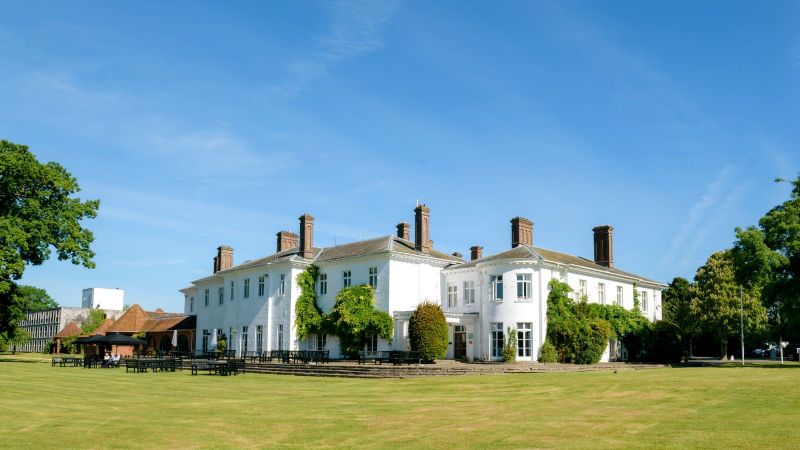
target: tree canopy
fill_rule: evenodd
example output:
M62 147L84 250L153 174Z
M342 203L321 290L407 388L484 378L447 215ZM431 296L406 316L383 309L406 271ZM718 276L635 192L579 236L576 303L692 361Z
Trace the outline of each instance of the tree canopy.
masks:
M80 190L76 179L57 162L40 163L26 146L0 139L0 335L9 340L14 338L20 318L18 313L25 310L17 302L26 297L24 289L21 296L16 281L20 279L27 265L40 265L55 252L59 260L66 260L90 268L94 268L94 253L90 247L94 235L80 224L83 219L96 217L99 206L99 200L84 201L72 196Z
M419 304L410 317L409 326L409 337L411 349L416 351L420 351L424 360L429 361L446 358L448 346L448 328L444 313L438 304L424 302Z
M740 329L740 295L741 297L745 333L749 335L762 332L766 324L766 310L760 301L759 289L755 287L745 287L736 283L734 272L734 263L732 252L728 250L714 253L708 259L705 265L699 268L695 277L695 288L697 300L697 315L703 329L710 334L718 341L723 359L727 354L728 339L739 337Z
M694 297L694 289L691 283L683 277L675 277L662 294L663 312L663 320L669 321L678 326L683 337L687 340L699 331L699 323L695 309L696 304ZM685 347L689 342L684 342Z
M775 323L775 331L792 340L800 340L800 281L800 176L792 182L793 188L790 195L790 199L773 208L759 220L759 225L736 229L736 241L732 250L732 256L735 262L736 279L740 284L757 288Z

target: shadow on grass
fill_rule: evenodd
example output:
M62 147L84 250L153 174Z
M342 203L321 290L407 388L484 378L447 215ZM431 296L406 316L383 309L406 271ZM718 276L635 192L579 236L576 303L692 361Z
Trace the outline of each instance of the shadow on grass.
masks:
M50 361L31 359L24 359L12 357L3 357L1 358L0 359L0 363L41 363L48 362Z
M743 366L741 362L721 361L696 361L685 364L674 364L670 367L677 368L681 368L704 367L726 369L747 368L791 369L800 369L800 363L789 361L782 364L778 361L750 362L746 361Z

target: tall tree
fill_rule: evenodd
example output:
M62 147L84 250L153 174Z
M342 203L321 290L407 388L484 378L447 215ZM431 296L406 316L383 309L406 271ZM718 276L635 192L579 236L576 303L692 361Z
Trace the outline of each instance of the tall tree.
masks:
M790 195L790 199L773 208L759 220L759 227L736 228L737 239L732 250L734 260L736 264L736 277L741 284L761 287L762 300L769 309L771 322L775 325L772 330L776 336L780 335L794 341L800 340L800 175L796 180L792 181L793 188Z
M43 289L32 286L24 285L19 285L17 291L18 295L21 299L17 300L22 304L27 312L39 311L56 308L60 305Z
M19 305L21 297L16 283L22 276L26 265L39 265L48 259L54 249L59 260L67 260L92 269L94 252L89 248L94 235L80 224L83 219L95 217L100 204L98 200L83 201L72 196L80 190L76 179L59 164L54 162L40 163L26 146L0 140L0 336L9 341L15 339L18 321L24 318L25 308Z
M737 284L735 279L733 258L730 250L715 252L710 256L705 265L699 268L695 277L695 290L697 298L697 311L701 327L718 341L723 359L727 359L728 351L728 340L740 336L740 310L743 311L744 331L749 334L759 333L763 330L766 323L766 310L760 301L760 290L756 287L744 287Z
M675 277L662 294L663 308L663 319L672 322L680 328L683 338L684 349L688 349L691 354L691 338L698 333L698 317L695 310L694 294L693 287L689 281L681 277Z

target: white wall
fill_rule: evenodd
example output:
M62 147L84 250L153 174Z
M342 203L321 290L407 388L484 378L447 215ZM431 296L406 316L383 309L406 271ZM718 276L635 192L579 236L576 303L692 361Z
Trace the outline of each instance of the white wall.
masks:
M122 310L124 306L124 290L113 288L88 288L83 290L82 297L82 308L99 309Z

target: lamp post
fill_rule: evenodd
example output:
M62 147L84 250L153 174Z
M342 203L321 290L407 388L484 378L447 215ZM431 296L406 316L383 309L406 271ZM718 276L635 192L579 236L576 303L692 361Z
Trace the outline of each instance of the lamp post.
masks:
M741 350L741 354L742 366L746 365L745 364L744 358L745 356L744 340L743 323L743 289L740 285L740 328Z

